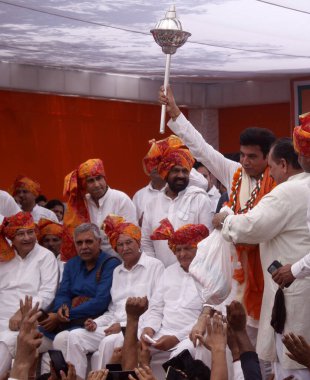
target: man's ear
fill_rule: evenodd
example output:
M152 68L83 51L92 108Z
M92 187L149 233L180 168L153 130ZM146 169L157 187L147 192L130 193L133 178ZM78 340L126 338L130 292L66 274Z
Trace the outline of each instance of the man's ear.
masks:
M282 157L280 161L281 165L281 166L285 173L289 172L288 171L288 165L287 161L283 158Z

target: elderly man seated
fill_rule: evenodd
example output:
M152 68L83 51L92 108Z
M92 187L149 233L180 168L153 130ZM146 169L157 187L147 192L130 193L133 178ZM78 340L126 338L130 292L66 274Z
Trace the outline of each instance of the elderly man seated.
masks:
M208 236L208 229L203 224L191 224L185 225L175 231L167 218L160 222L160 226L151 234L151 239L156 240L168 240L169 247L176 257L177 262L166 268L157 286L154 294L150 301L148 310L145 314L140 326L142 333L140 338L142 345L149 347L151 351L152 359L152 364L158 378L162 378L164 372L155 364L163 362L176 355L184 349L189 349L193 356L195 349L192 343L188 338L191 328L195 323L202 309L202 303L193 278L189 273L189 267L196 254L198 243ZM154 339L153 344L149 338Z
M53 347L63 351L64 356L66 356L67 338L70 330L83 326L85 321L89 318L95 318L104 313L107 309L111 298L110 293L113 271L120 263L117 258L109 255L100 249L101 240L99 228L93 223L84 223L75 229L74 236L75 245L78 255L67 262L65 266L61 283L55 297L52 309L47 318L40 323L44 334L43 342L40 351L44 352Z
M87 353L96 351L99 346L99 353L98 368L92 369L99 369L108 363L113 353L114 348L122 345L124 340L121 328L126 326L126 316L125 305L128 297L147 296L149 299L152 295L164 269L163 264L158 260L154 258L146 256L140 249L141 232L139 227L131 223L126 222L123 218L113 215L109 215L104 222L104 230L108 237L111 245L123 259L123 263L114 271L111 292L112 300L109 306L109 310L100 317L94 320L90 319L85 322L85 329L74 330L69 334L68 343L67 359L76 366L77 375L84 379L86 374L87 363L86 356Z
M20 299L24 299L25 295L32 296L34 304L39 301L40 308L46 309L54 299L58 281L58 271L57 262L53 254L48 250L37 244L35 224L31 215L27 212L20 212L13 216L4 218L1 228L0 243L0 302L1 306L0 315L0 378L8 371L15 353L16 340L22 317L20 309ZM12 246L9 245L7 239L11 240Z
M56 215L53 211L47 209L37 204L36 203L36 199L40 193L40 184L37 182L23 175L19 175L15 180L12 186L12 194L15 199L17 199L23 211L30 212L35 222L38 223L41 218L45 218L53 221L58 222Z

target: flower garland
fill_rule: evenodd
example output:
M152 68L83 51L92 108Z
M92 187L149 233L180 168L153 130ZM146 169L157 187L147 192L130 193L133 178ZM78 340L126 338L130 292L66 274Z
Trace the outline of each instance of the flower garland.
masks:
M235 214L236 212L237 198L238 192L242 179L242 167L238 168L233 177L233 179L230 197L229 201L230 207L233 211ZM262 182L264 177L264 171L257 182L257 183L255 187L251 193L250 197L243 208L238 211L238 214L245 213L249 210L253 208L257 197L260 191Z

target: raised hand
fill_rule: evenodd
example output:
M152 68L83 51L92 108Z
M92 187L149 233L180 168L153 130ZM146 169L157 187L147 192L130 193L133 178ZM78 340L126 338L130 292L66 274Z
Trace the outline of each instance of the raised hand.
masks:
M310 369L310 346L302 336L297 336L293 333L289 333L284 335L282 340L284 344L288 350L287 356L291 359L305 366L309 369Z
M236 301L232 301L232 303L231 304L227 306L227 320L231 329L235 332L241 331L245 330L246 326L246 314L244 308L240 302Z
M148 308L148 301L147 297L129 297L126 302L126 306L125 307L127 315L127 318L138 319Z

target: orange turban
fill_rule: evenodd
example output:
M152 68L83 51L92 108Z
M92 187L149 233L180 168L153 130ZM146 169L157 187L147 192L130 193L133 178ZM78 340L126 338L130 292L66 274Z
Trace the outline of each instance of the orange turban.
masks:
M15 180L12 186L11 190L11 194L14 196L16 193L17 189L21 188L25 189L29 191L36 197L40 194L40 185L38 182L34 181L28 177L21 175L19 175Z
M165 180L167 176L172 167L178 165L185 167L190 171L192 169L194 162L194 158L188 148L184 144L182 140L178 136L172 135L167 138L156 142L155 140L149 141L152 145L149 151L143 160L143 164L144 170L146 174L150 174L152 170L156 168L160 176Z
M309 112L299 116L299 120L301 125L295 127L293 133L294 149L295 147L296 152L306 157L310 157L310 112Z
M40 220L38 224L39 234L38 238L39 242L43 239L44 236L49 235L54 235L59 237L62 238L63 232L63 226L50 220L44 218L40 219Z
M115 251L118 239L121 234L124 234L129 236L137 241L140 246L141 238L141 229L133 223L126 222L124 218L116 215L110 214L105 219L102 227L104 231L108 237L111 245Z
M0 262L6 261L10 261L15 256L13 247L10 246L6 239L7 238L11 240L13 239L16 233L20 229L36 229L36 226L33 220L32 215L28 212L21 212L9 217L5 217L0 227Z
M207 237L209 234L208 228L202 224L188 224L181 227L175 232L172 225L169 220L166 218L160 221L160 226L154 230L152 235L149 237L153 240L168 240L168 244L170 249L175 252L177 245L188 245L196 247L199 242Z
M73 232L76 227L83 223L89 223L90 219L89 214L84 201L86 179L90 176L96 176L101 175L105 177L104 165L100 159L90 159L83 163L75 170L70 173L65 177L63 195L68 199L66 212L65 213L63 222L68 232L63 238L62 260L65 261L76 255L76 252L73 239Z

